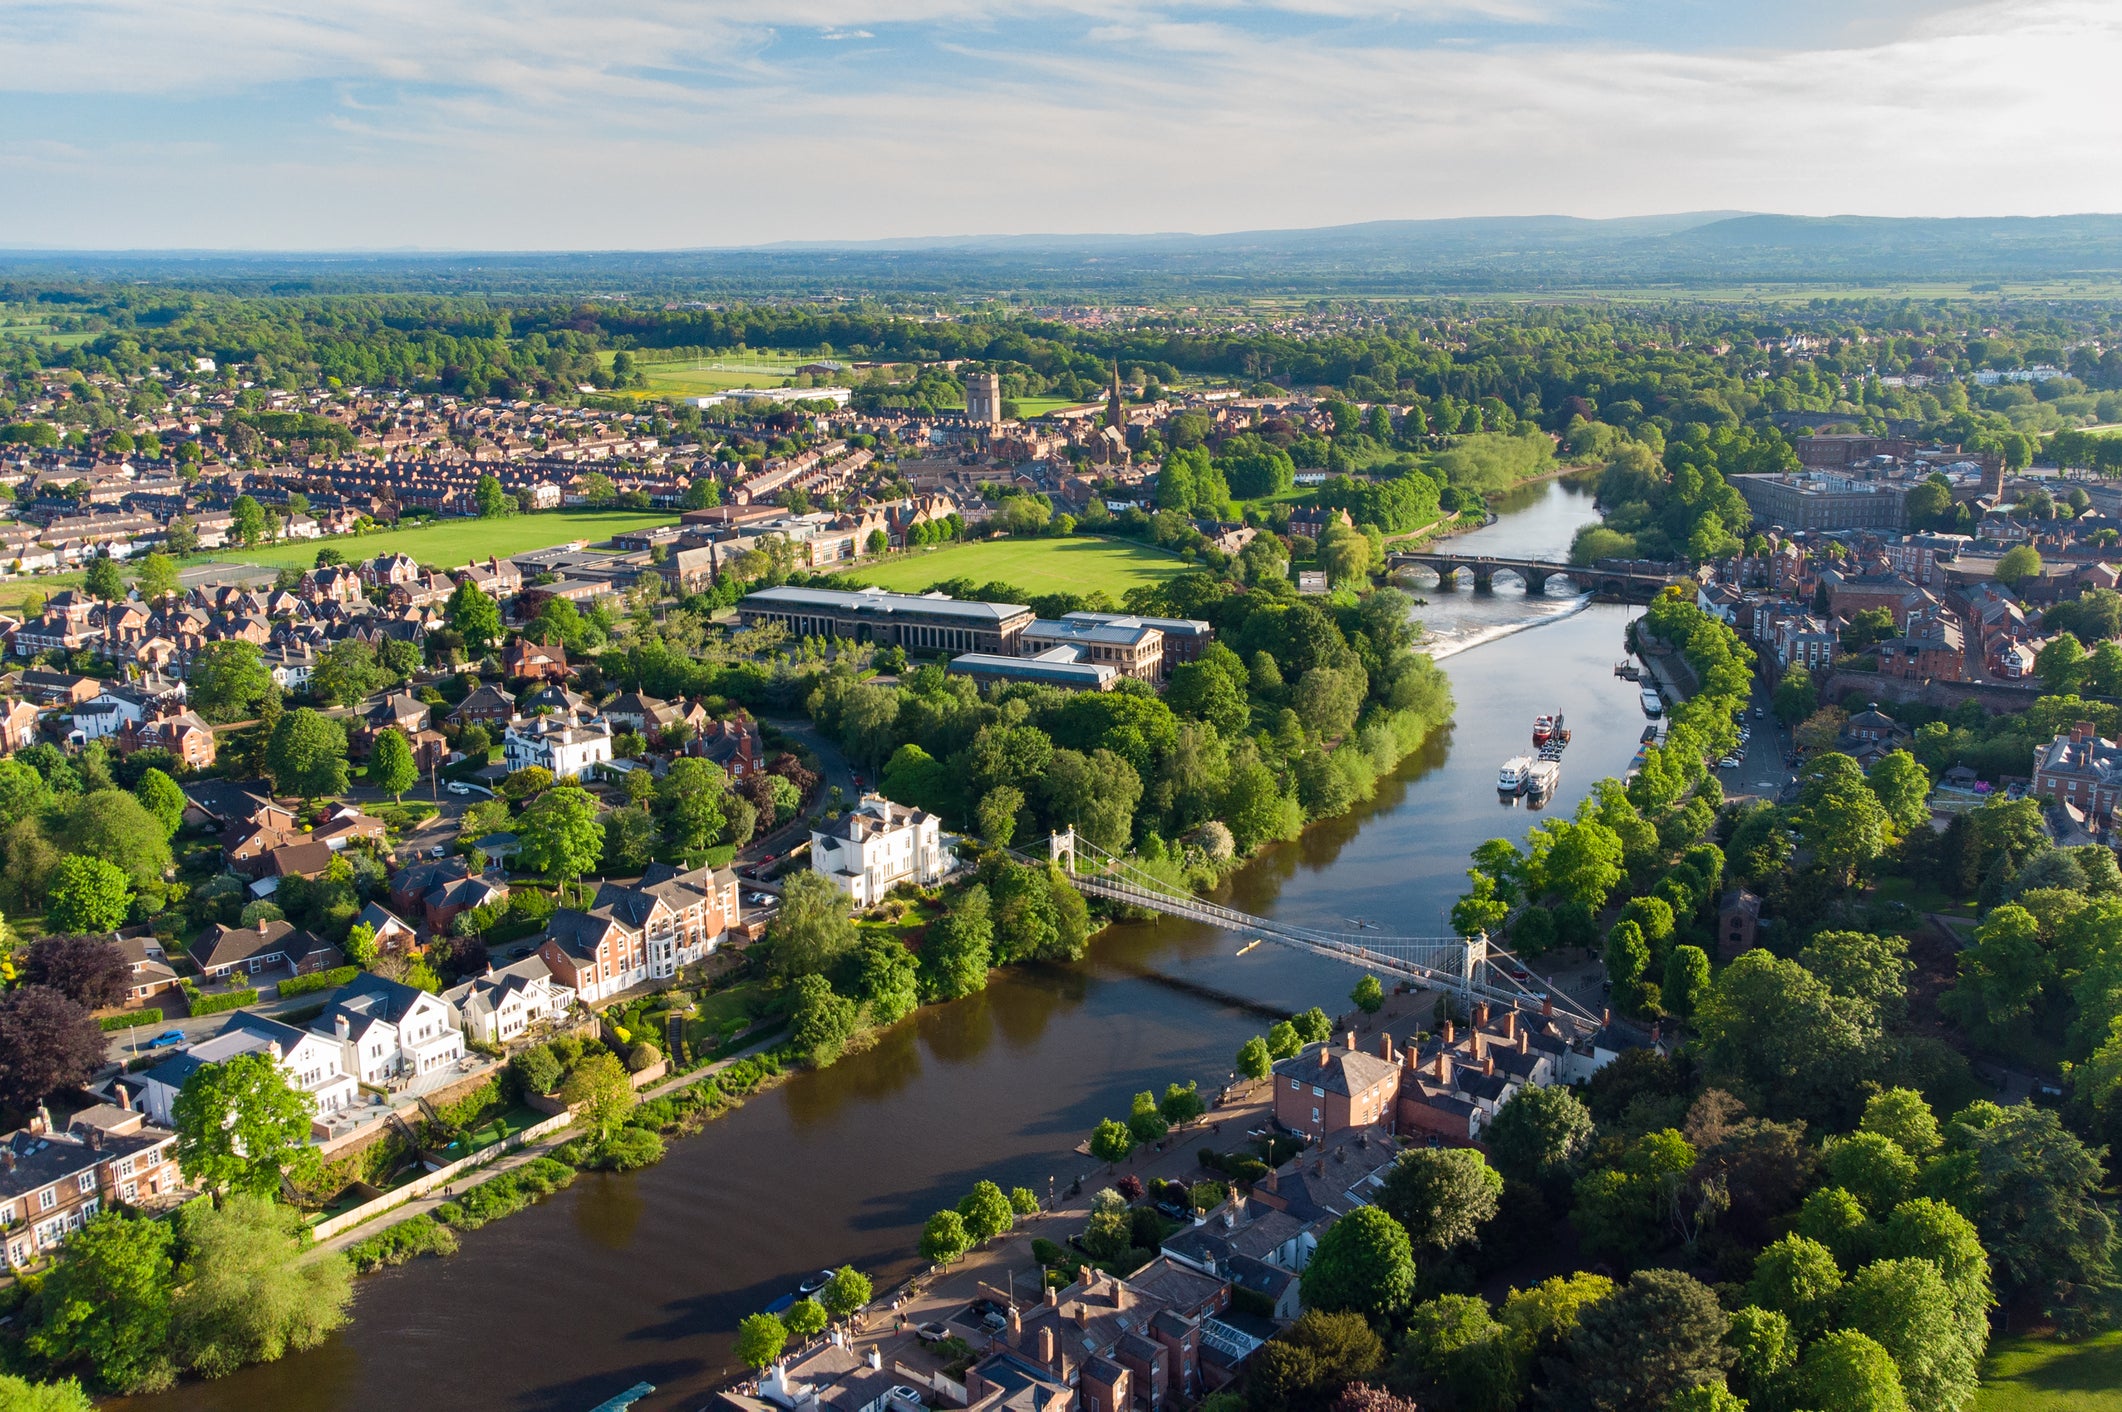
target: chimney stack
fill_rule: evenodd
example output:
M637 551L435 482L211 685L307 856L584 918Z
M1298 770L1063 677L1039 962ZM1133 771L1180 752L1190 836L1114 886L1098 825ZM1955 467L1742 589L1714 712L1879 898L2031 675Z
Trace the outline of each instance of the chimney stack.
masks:
M1529 1030L1520 1029L1517 1034L1517 1050L1521 1055L1529 1053Z
M1436 1066L1435 1071L1437 1083L1441 1086L1449 1087L1452 1080L1452 1063L1449 1051L1440 1051L1436 1057Z
M1473 1023L1476 1027L1485 1026L1489 1019L1489 1007L1487 1001L1482 1001L1475 1004L1472 1014Z
M1483 1072L1485 1076L1493 1076L1495 1069L1495 1060L1493 1054L1488 1054L1483 1061Z
M1553 1000L1551 995L1544 995L1542 998L1541 1012L1543 1016L1552 1016L1554 1012Z
M1602 1008L1601 1018L1602 1026L1610 1026L1612 1022L1610 1008Z
M1378 1039L1378 1056L1388 1063L1392 1063L1394 1059L1394 1053L1393 1044L1389 1034L1381 1033Z
M1051 1323L1040 1327L1038 1349L1041 1364L1050 1368L1055 1361L1055 1336Z
M130 1090L126 1085L122 1084L115 1085L119 1099L121 1108L127 1111L132 1111L132 1095Z
M1357 1048L1357 1034L1355 1030L1350 1030L1345 1033L1345 1048L1350 1052L1354 1052Z
M1518 1034L1518 1015L1514 1007L1504 1013L1502 1024L1502 1035L1505 1040L1514 1040Z
M1321 1069L1328 1067L1330 1060L1330 1046L1322 1042L1318 1054L1318 1064Z
M1044 1291L1044 1302L1047 1307L1054 1308L1058 1306L1058 1290L1049 1285Z
M1455 1043L1455 1023L1447 1018L1442 1027L1442 1036L1444 1044L1448 1046Z
M348 1017L342 1013L334 1017L334 1030L336 1038L343 1042L350 1038L350 1023Z
M1013 1303L1010 1308L1008 1316L1008 1325L1009 1341L1013 1347L1021 1344L1023 1330L1021 1314L1017 1307Z

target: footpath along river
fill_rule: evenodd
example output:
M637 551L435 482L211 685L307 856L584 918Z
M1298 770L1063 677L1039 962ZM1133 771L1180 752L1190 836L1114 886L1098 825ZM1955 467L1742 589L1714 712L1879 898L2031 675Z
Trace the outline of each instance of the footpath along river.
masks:
M142 1412L358 1412L391 1407L580 1412L643 1379L659 1387L643 1409L696 1409L731 1371L735 1323L790 1290L803 1272L853 1262L885 1288L913 1272L919 1225L982 1177L1045 1192L1091 1166L1071 1149L1101 1117L1125 1113L1131 1093L1193 1077L1211 1091L1229 1074L1237 1047L1276 1015L1316 1004L1339 1014L1359 973L1350 966L1263 946L1237 957L1242 938L1169 919L1108 928L1079 965L1001 973L983 995L923 1011L826 1072L801 1075L671 1148L661 1165L625 1176L586 1176L546 1203L466 1236L457 1257L419 1262L358 1281L352 1324L316 1351L121 1405ZM1458 718L1411 757L1368 805L1256 860L1230 881L1229 901L1253 913L1339 929L1358 918L1395 934L1442 935L1473 846L1494 835L1520 836L1542 816L1499 804L1493 784L1499 762L1528 748L1531 717L1560 708L1574 733L1553 813L1571 812L1595 780L1625 768L1642 728L1636 687L1611 675L1632 609L1576 599L1559 583L1531 600L1509 581L1481 594L1464 585L1418 609L1453 680ZM1468 551L1561 558L1576 527L1594 516L1588 489L1550 480L1505 500L1499 522L1457 541Z

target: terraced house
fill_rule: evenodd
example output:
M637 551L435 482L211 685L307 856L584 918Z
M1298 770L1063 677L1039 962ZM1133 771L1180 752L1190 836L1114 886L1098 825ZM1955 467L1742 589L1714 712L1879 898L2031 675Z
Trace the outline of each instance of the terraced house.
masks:
M588 910L564 908L555 913L539 951L555 980L589 1003L601 1001L633 985L667 978L712 953L740 918L737 879L729 869L700 868L686 873L661 863L652 865L637 883L603 883Z

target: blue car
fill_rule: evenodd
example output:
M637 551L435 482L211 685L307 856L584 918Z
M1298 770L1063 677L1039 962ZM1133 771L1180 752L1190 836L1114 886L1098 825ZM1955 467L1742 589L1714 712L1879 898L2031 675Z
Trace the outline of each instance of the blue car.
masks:
M147 1047L151 1049L159 1049L183 1043L186 1038L182 1031L173 1029L164 1032L150 1041Z

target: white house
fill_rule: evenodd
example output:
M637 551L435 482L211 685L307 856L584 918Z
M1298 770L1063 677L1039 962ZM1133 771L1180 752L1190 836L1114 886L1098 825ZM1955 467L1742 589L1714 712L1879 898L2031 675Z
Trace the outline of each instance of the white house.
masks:
M613 740L609 724L600 718L579 724L558 716L536 718L509 725L503 736L504 762L511 772L538 765L547 769L557 778L581 779L596 766L613 759Z
M109 684L95 697L73 708L73 733L82 743L116 736L125 725L139 726L152 713L158 703L155 696L123 684Z
M562 1017L572 1006L575 992L555 980L545 960L535 953L505 968L495 969L442 993L442 999L456 1008L464 1030L475 1039L488 1044L503 1044L524 1034L529 1027L542 1019Z
M427 1075L455 1063L465 1052L457 1011L438 996L371 973L363 973L341 989L311 1026L311 1032L337 1045L341 1068L357 1076L360 1082L381 1086L394 1077Z
M323 1117L354 1106L358 1093L357 1080L342 1066L340 1048L326 1036L299 1029L249 1012L239 1011L232 1014L220 1032L146 1072L143 1102L151 1120L162 1127L173 1126L173 1105L186 1080L200 1068L248 1053L262 1053L273 1059L294 1086L311 1098L316 1116Z
M941 881L954 868L954 858L942 842L940 818L925 811L910 809L875 793L864 796L857 808L825 828L812 830L812 870L834 883L858 909L873 904L901 882L910 881L926 886Z

